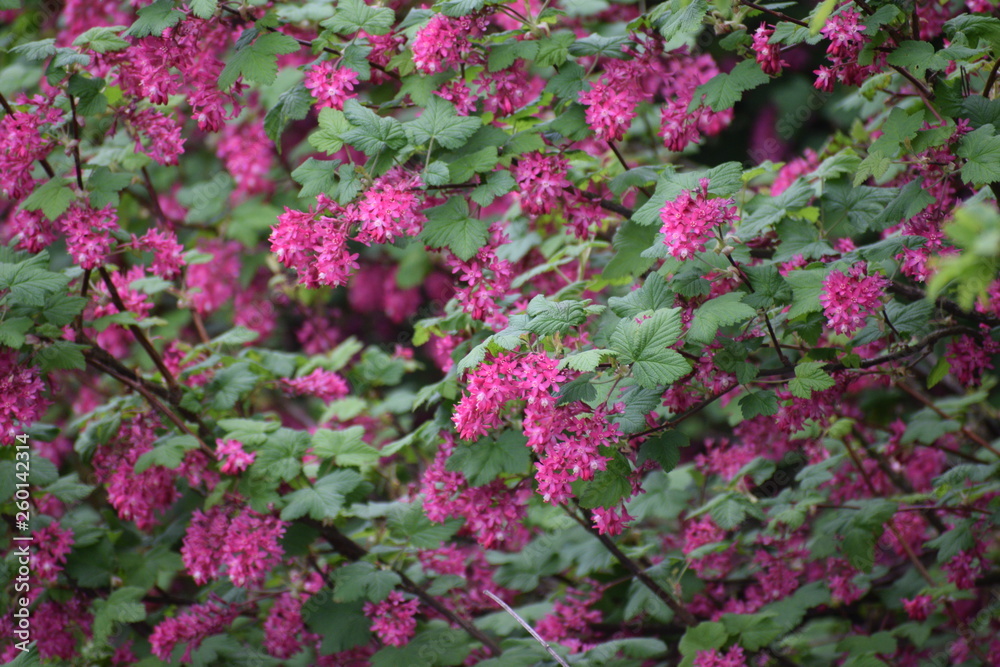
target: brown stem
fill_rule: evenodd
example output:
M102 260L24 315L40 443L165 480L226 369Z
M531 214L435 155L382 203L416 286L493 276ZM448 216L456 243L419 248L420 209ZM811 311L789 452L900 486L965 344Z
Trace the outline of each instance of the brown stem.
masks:
M79 146L80 142L79 129L75 100L74 95L68 95L71 109L71 120L72 132L74 141L73 146L73 155L77 184L82 191L84 187L82 175L82 161Z
M899 380L895 383L897 387L917 400L940 416L942 419L949 420L954 419L921 392L903 380ZM1000 457L1000 451L990 445L983 437L969 429L963 424L960 428L960 432L973 442L983 448Z
M931 100L933 96L926 86L904 68L893 65L889 66L910 82L916 89L918 94L939 123L943 125L945 121L934 106Z
M147 353L162 375L172 393L179 393L180 388L172 374L165 364L162 358L140 327L131 323L128 327L137 340ZM101 276L117 309L123 313L129 312L115 286L107 270L103 266L98 269Z
M607 536L594 527L591 515L587 510L581 508L585 518L579 517L575 512L563 505L564 510L576 521L599 540L602 544L629 572L652 592L672 610L677 618L686 626L692 626L696 624L697 620L692 613L667 591L654 580L632 559L621 551L615 543Z
M613 141L609 140L606 142L613 152L619 162L627 172L630 168L625 158ZM649 192L648 188L642 187L637 188L647 197L651 197L652 192Z
M730 387L719 392L691 408L675 418L657 426L628 436L630 439L647 436L660 431L674 427L702 410L712 403L741 385L735 384Z
M996 81L998 75L998 71L1000 71L1000 57L994 64L988 76L988 78L981 94L988 99L990 98L990 93Z
M864 369L874 367L886 363L908 357L921 351L925 348L934 344L940 339L960 334L979 334L976 330L961 326L957 326L941 330L929 335L914 345L906 346L895 352L861 362L858 368ZM761 370L758 374L759 377L765 377L786 375L794 373L795 366L787 366L782 368ZM823 368L827 373L849 369L843 363L828 363Z
M740 4L755 10L769 14L780 20L790 22L803 27L808 27L808 23L802 20L791 17L781 12L767 8L747 0L738 0L738 4Z
M967 318L991 326L1000 325L1000 319L976 312L966 311L957 304L943 297L938 297L935 301L936 305L946 312L957 317ZM887 288L890 292L916 300L928 299L927 295L922 289L894 282L890 282Z
M145 181L145 186L150 196L150 203L157 218L164 224L168 224L169 222L160 204L157 191L153 185L150 175L147 168L144 166L140 169Z
M498 656L502 653L502 649L497 642L484 633L467 619L460 616L446 607L434 597L429 594L404 573L397 569L391 568L400 578L404 588L447 619L464 630L471 636L483 644L491 655ZM312 519L301 519L304 523L318 530L325 540L338 552L352 561L358 561L368 554L367 550L343 534L335 526L327 525Z

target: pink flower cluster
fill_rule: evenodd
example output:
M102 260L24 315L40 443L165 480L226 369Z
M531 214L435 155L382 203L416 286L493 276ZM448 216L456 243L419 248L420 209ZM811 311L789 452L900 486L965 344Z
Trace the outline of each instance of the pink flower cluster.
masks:
M522 155L512 172L520 191L521 208L531 216L539 216L550 212L565 198L564 189L572 185L566 177L569 170L568 160L560 154L547 154L536 152Z
M105 262L106 255L113 243L111 233L119 228L116 210L110 205L98 210L82 203L75 203L60 217L59 222L66 239L67 248L76 263L85 269L96 269Z
M448 17L443 14L435 14L425 26L419 30L410 45L417 70L425 74L433 74L445 71L463 64L469 66L481 63L482 57L474 48L469 39L481 36L488 26L488 18L481 16Z
M357 202L350 204L346 210L347 219L359 226L355 240L367 245L392 243L397 237L414 236L420 233L427 218L422 212L422 199L418 191L419 175L409 175L401 168L395 168L373 181L372 185Z
M391 591L386 599L377 603L367 602L364 606L364 613L372 622L371 629L384 644L397 647L405 645L415 632L416 626L415 616L418 610L419 603L416 599L406 600L400 591Z
M598 83L592 83L590 89L579 94L578 99L580 103L586 106L585 119L598 138L604 141L618 141L624 137L637 113L638 103L651 100L652 96L643 86L643 82L650 68L655 67L654 52L648 51L634 59L626 60L609 60L605 65L605 70Z
M881 306L881 300L888 280L880 274L868 275L867 266L863 261L854 265L847 274L840 271L832 271L823 283L823 288L819 299L824 309L828 324L836 333L848 335L864 326L866 317L874 314Z
M34 533L34 542L39 546L32 556L32 565L33 571L39 582L45 584L55 583L58 574L66 563L66 556L71 552L74 540L72 530L62 528L58 522L54 522Z
M43 394L45 388L36 368L20 365L17 352L4 347L0 352L0 429L0 445L11 445L15 443L16 436L24 432L25 428L33 424L42 417L51 402Z
M504 547L516 548L528 541L528 532L522 523L526 514L528 497L532 494L527 487L520 485L512 489L502 480L496 480L477 487L470 486L462 472L447 470L447 462L456 449L457 443L452 432L442 432L443 441L440 445L433 461L422 476L420 491L424 499L423 508L429 520L439 523L455 516L466 519L461 532L471 536L485 549Z
M571 588L567 590L565 597L554 601L552 612L538 621L536 630L547 641L556 641L567 646L573 654L589 648L581 639L592 634L591 626L602 621L602 612L591 607L602 598L599 589L589 593Z
M666 203L660 210L662 224L663 244L669 247L669 252L674 258L684 260L691 258L695 253L706 251L705 243L711 236L714 229L735 223L738 219L735 203L732 199L709 199L708 190L709 180L704 178L699 181L699 191L684 191L675 199Z
M879 61L884 60L884 54L877 54L875 64L864 66L858 64L858 58L868 39L863 33L865 27L859 22L860 16L853 8L845 8L828 19L821 32L830 42L827 48L827 56L831 63L831 67L821 66L815 72L817 78L814 85L817 89L832 93L834 82L838 80L846 85L857 86L863 84L868 77L880 71Z
M710 107L702 105L689 112L689 107L694 98L696 88L721 73L710 54L702 54L696 57L691 56L682 49L670 54L665 62L656 59L656 78L660 82L659 93L667 101L661 112L661 127L658 134L663 137L665 146L672 151L682 151L690 144L701 140L702 136L712 136L719 133L729 125L733 117L733 109L728 109L718 112L712 111Z
M473 319L481 321L492 327L503 328L508 322L501 303L508 295L514 275L513 267L510 262L497 256L497 249L510 241L499 222L490 226L490 238L488 244L477 251L476 255L465 262L451 253L446 256L446 263L464 284L455 291L454 298Z
M347 248L347 232L342 210L324 209L304 212L286 208L284 213L278 216L278 224L274 227L270 237L271 249L282 264L297 271L300 283L308 287L333 286L344 284L353 270L358 268L357 253L351 253ZM334 202L330 202L337 209L341 209Z
M256 452L246 452L243 448L243 443L234 439L228 439L217 442L216 455L217 460L222 462L221 471L224 474L235 475L248 468L254 461L256 456Z
M54 139L43 134L45 126L57 123L63 115L62 110L52 107L41 96L30 100L23 98L17 100L17 104L30 104L34 109L6 114L0 119L0 193L12 200L18 200L28 195L33 187L34 181L31 174L37 160L44 159L55 145Z
M151 266L153 271L157 276L169 280L178 276L186 264L183 257L184 248L178 241L176 235L172 230L151 228L141 237L133 237L132 247L136 249L151 252L154 256Z
M282 379L281 383L289 393L296 395L306 395L315 396L326 402L331 402L344 397L348 394L349 390L347 383L341 376L334 372L321 369L317 369L305 376L293 379Z
M339 67L330 61L322 61L312 66L306 73L304 80L304 85L311 93L320 107L327 107L339 110L343 109L344 102L356 96L352 91L359 82L357 74L354 70L346 67Z
M239 614L239 609L224 602L220 599L212 599L207 602L190 606L187 610L175 617L165 619L156 626L149 639L153 654L162 661L171 662L174 648L179 644L187 645L182 657L182 662L190 662L192 654L207 637L224 632Z
M205 512L195 510L184 539L181 551L183 562L196 583L202 584L226 574L234 585L245 588L254 588L262 585L266 576L282 559L284 552L279 542L285 531L287 524L276 517L261 515L247 508L232 519L229 508L217 505Z
M754 33L752 46L757 61L763 72L772 75L780 75L782 68L789 64L781 59L781 48L779 44L770 44L769 41L774 33L774 28L762 23Z
M708 651L699 651L694 661L694 667L747 667L748 663L743 648L735 644L724 653L720 650L713 649Z

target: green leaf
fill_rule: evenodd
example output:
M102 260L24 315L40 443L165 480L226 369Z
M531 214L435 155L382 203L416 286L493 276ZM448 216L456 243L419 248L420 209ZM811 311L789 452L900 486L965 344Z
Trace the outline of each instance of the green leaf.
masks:
M477 116L459 116L456 111L454 105L440 97L435 95L430 98L420 117L404 126L413 144L426 144L433 142L450 150L459 149L481 126L481 119Z
M714 339L718 330L722 326L726 326L746 321L756 315L756 310L750 306L742 303L743 293L739 292L731 292L704 303L696 312L686 336L686 340L693 342L708 343Z
M97 53L105 53L113 51L119 51L129 47L129 43L118 35L126 26L114 26L112 27L97 27L89 29L75 38L73 42L73 46L79 46L88 48Z
M462 260L467 262L485 244L489 235L488 224L484 221L470 216L468 203L463 196L453 196L445 204L425 210L427 221L419 237L427 246L434 248L446 247Z
M298 490L285 497L287 502L281 513L281 519L288 521L307 515L316 520L333 519L337 517L343 507L346 495L355 489L362 481L360 474L352 470L336 470L317 481L313 486Z
M810 36L815 36L819 34L821 30L825 25L827 20L837 5L837 0L825 0L815 9L808 23Z
M75 198L75 194L69 186L70 181L65 178L52 178L34 190L22 203L22 208L29 211L40 210L49 220L54 221L67 210L70 204Z
M610 338L610 347L616 351L621 361L632 366L632 374L641 386L652 389L664 385L668 385L687 374L691 369L690 365L678 352L666 348L677 342L681 332L680 315L680 308L656 310L652 315L636 323L636 318L624 318L617 326Z
M791 286L793 294L792 306L787 317L791 319L803 314L822 310L822 305L819 298L823 288L823 283L829 273L828 269L803 269L789 272L785 277L786 282Z
M313 454L322 458L333 458L336 464L342 466L364 466L373 464L378 461L381 456L378 450L363 442L364 428L360 426L352 426L348 428L336 431L324 428L317 429L312 437Z
M161 36L166 29L179 23L184 17L183 12L175 9L172 0L156 0L155 2L136 11L138 18L123 35L132 37Z
M67 505L72 505L86 498L97 487L81 483L78 474L74 472L68 475L64 476L53 482L44 488L45 493L51 494Z
M86 368L86 363L83 354L83 350L87 349L86 346L66 341L57 341L38 350L35 359L44 374L56 370L82 370Z
M467 15L482 9L486 4L486 0L443 0L434 6L447 16L455 17L459 17Z
M543 336L552 335L556 333L568 333L571 329L584 323L594 307L588 308L586 301L550 301L544 295L538 294L528 304L527 314L532 318L527 326L528 330Z
M17 349L24 344L26 339L25 334L31 327L33 323L31 319L26 317L7 317L0 324L0 344Z
M675 0L659 4L650 14L650 19L666 41L669 42L677 37L697 35L701 30L706 15L709 9L709 3L705 0L694 0L687 4Z
M351 99L344 103L343 113L353 127L341 135L342 141L355 147L371 157L376 157L389 149L393 150L398 149L406 144L406 133L399 121L391 117L382 117L370 109L363 106L355 99Z
M115 627L118 623L136 623L146 619L146 609L142 601L146 593L145 589L138 587L130 586L115 590L105 599L96 599L93 604L94 616L92 630L94 641L104 643L114 631Z
M981 185L1000 181L1000 136L996 136L994 126L987 124L963 136L955 153L966 160L961 170L963 181L969 184Z
M531 40L509 40L502 43L493 45L489 52L487 64L490 72L496 72L510 67L518 59L532 60L538 49L538 42Z
M898 47L887 55L887 62L891 65L907 68L918 77L922 77L927 68L935 65L935 50L933 45L925 41L906 40L900 43Z
M659 463L664 473L669 473L676 467L680 460L680 448L689 446L689 438L678 430L670 429L658 435L651 436L641 445L637 460L639 464L647 460L653 460Z
M193 14L199 18L207 19L213 16L217 8L218 0L190 0L189 5Z
M656 262L655 258L645 257L643 253L655 243L657 231L656 227L638 224L632 220L627 220L617 228L612 244L615 254L602 273L602 278L609 281L630 276L642 274Z
M391 509L387 520L387 524L394 535L398 538L420 549L435 549L440 547L442 543L450 539L461 526L464 520L450 519L442 523L433 523L426 515L423 509L422 501L398 504Z
M340 151L344 143L341 137L350 129L351 125L341 111L330 108L323 108L320 112L318 118L318 129L309 136L309 143L315 148L331 155Z
M563 65L557 74L548 79L544 92L549 92L561 99L566 100L576 101L578 94L584 90L586 86L584 78L586 71L578 64L571 62Z
M460 444L446 462L446 470L463 473L471 486L481 486L492 481L502 474L523 474L531 465L531 454L526 445L527 439L524 435L511 431L506 431L495 439L485 438L473 444Z
M835 231L841 233L845 231L852 234L881 229L881 214L898 193L896 188L886 188L863 186L854 187L848 179L841 179L826 184L822 199L823 225L828 234ZM898 224L897 220L890 224Z
M622 47L630 43L628 36L605 36L597 34L591 34L574 42L568 49L569 54L576 57L596 56L600 57L621 59L625 57Z
M210 407L217 410L228 410L234 407L240 397L254 388L259 380L257 374L252 371L249 362L238 362L217 372L207 388L207 393L213 396Z
M0 262L0 291L9 290L9 294L5 297L6 304L18 304L30 306L44 306L49 295L62 292L68 284L69 280L64 274L52 272L39 267L37 262L29 261L16 264Z
M110 204L117 207L119 200L119 192L132 183L133 175L128 173L113 173L106 167L101 166L93 170L86 183L91 206L95 208L102 208Z
M539 46L535 58L535 63L540 67L560 66L565 62L568 56L568 47L576 41L576 36L571 32L557 32L538 41Z
M717 112L731 108L734 104L742 98L743 93L769 81L768 75L763 72L756 60L752 59L742 60L729 74L719 74L713 77L706 83L699 86L695 89L693 98L688 111L692 111L699 106L705 105Z
M761 415L768 416L777 414L778 410L777 395L772 391L768 390L751 392L744 396L739 402L739 406L745 421Z
M335 586L333 599L337 602L350 602L361 599L365 599L371 602L377 602L385 599L394 588L401 583L401 579L397 573L390 570L376 568L372 563L361 561L342 566L333 572L332 576Z
M496 146L488 146L477 151L462 156L448 163L445 169L444 177L446 182L461 183L467 180L477 173L489 172L497 165L499 158Z
M728 635L724 625L718 622L703 622L687 629L679 644L679 650L685 659L680 663L682 667L691 667L698 652L721 648L727 640Z
M312 105L312 96L301 81L280 95L277 102L268 112L265 117L264 126L266 134L280 152L281 146L280 137L284 129L290 121L305 119ZM320 111L320 126L322 131L323 125L322 119L324 111L334 111L333 109L325 108ZM310 138L311 144L316 133L315 132ZM325 149L312 144L320 150Z
M336 11L333 16L325 20L320 24L335 33L352 34L362 30L372 35L384 35L389 33L395 20L395 15L392 9L384 7L370 7L362 0L339 0Z
M485 183L476 187L471 194L471 199L481 206L487 206L492 203L496 197L509 193L515 186L515 181L509 171L503 170L491 172L486 178Z
M628 462L622 454L616 450L606 447L601 447L601 454L610 458L605 470L595 472L592 480L587 481L579 480L573 483L574 493L578 496L580 506L586 509L592 509L597 507L608 508L615 506L632 493L630 478L631 468Z
M823 370L824 362L801 362L795 366L795 378L789 382L789 389L794 396L806 399L810 397L813 391L821 391L835 386L835 380Z
M156 464L165 468L174 469L178 468L181 464L187 451L195 449L199 446L197 439L189 435L183 435L168 438L157 444L150 450L140 456L133 467L135 473L140 474Z
M241 75L245 80L267 85L274 83L277 75L277 56L297 52L300 47L294 38L279 32L268 32L258 36L250 44L245 44L229 59L219 77L219 87L224 90L229 88Z
M292 178L302 186L298 197L305 199L313 199L320 194L332 195L337 191L336 169L341 163L337 160L318 160L314 158L308 158L291 173Z
M580 372L589 373L595 370L600 363L600 360L606 355L613 355L612 351L604 349L593 349L591 350L586 350L564 357L560 362L559 368L567 367Z
M613 297L609 299L609 306L614 313L621 317L635 317L644 311L657 310L670 307L674 300L674 294L669 288L665 279L658 273L651 273L646 279L642 287L632 291L626 297Z

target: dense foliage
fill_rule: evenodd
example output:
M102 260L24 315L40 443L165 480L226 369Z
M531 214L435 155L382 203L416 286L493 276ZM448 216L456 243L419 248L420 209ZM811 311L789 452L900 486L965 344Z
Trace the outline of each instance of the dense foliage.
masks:
M442 0L429 7L406 1L44 0L0 6L0 503L5 524L0 658L15 664L445 666L1000 665L1000 403L994 365L1000 321L1000 100L1000 11L991 0L756 4L748 1Z

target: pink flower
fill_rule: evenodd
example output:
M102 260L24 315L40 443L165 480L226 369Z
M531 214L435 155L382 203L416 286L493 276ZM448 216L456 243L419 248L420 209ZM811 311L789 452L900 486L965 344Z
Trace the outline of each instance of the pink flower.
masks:
M96 269L104 263L113 242L110 232L118 229L118 219L114 209L110 205L98 210L81 203L71 206L58 220L66 239L67 247L75 262L85 269Z
M427 217L422 213L423 201L417 190L418 176L407 176L402 169L397 168L376 179L358 202L348 206L346 213L348 220L359 224L359 229L355 240L367 245L392 243L396 238L420 234Z
M823 289L819 298L827 318L827 323L836 333L848 335L864 326L867 317L876 313L881 306L881 299L888 280L880 274L868 275L866 263L858 262L850 269L848 274L835 270L824 280Z
M184 564L195 581L201 584L226 574L234 585L245 588L256 588L263 584L264 578L280 561L284 553L279 541L283 535L287 524L276 517L261 515L247 508L233 519L229 519L229 510L222 506L215 506L206 513L196 510L186 533L181 551Z
M332 61L323 61L309 68L304 79L304 86L308 89L321 107L328 107L339 110L343 109L344 102L358 95L351 93L359 82L357 74L354 70L346 67L336 67Z
M708 179L700 179L700 191L684 191L674 200L666 203L660 210L660 216L663 223L661 230L664 236L663 242L669 249L669 253L675 258L683 260L688 259L696 253L705 251L705 243L715 228L731 224L737 221L735 202L730 199L708 199Z
M911 599L901 599L904 610L911 620L918 621L924 621L934 610L934 605L932 596L928 595L919 595Z
M753 49L757 61L760 65L763 72L773 75L780 74L783 66L787 66L787 63L781 60L780 44L770 44L769 41L774 33L774 29L762 23L755 32L753 38Z
M54 522L34 533L34 543L39 547L33 555L32 566L39 582L45 584L54 583L66 560L66 556L71 552L73 543L73 531L61 528L58 522Z
M383 643L392 646L403 646L415 634L416 622L415 616L418 610L419 603L416 599L406 600L402 594L397 591L391 591L386 600L376 603L367 602L364 606L364 614L373 621L371 628Z
M219 441L216 450L216 456L217 460L222 461L221 471L226 474L234 475L248 468L254 461L256 456L255 452L246 452L243 448L243 443L237 440L231 439Z
M747 667L746 657L743 648L737 645L730 647L727 652L723 653L719 650L699 651L696 655L694 662L694 667Z
M488 25L488 18L482 17L468 16L453 18L440 14L435 14L425 26L418 31L411 44L414 62L418 71L427 74L433 74L445 71L462 63L473 65L481 61L481 56L474 50L469 38L479 37Z
M346 382L341 376L334 372L321 369L316 369L308 375L294 379L282 379L281 382L289 393L297 395L310 395L318 397L327 402L331 402L347 395L349 388Z
M24 111L15 111L0 118L0 195L15 201L27 196L34 184L31 174L37 160L45 158L55 145L55 140L43 134L44 126L58 122L63 114L63 110L52 108L41 96L29 100L23 97L15 102L19 105L29 104L35 108Z
M537 216L550 212L565 196L564 188L571 185L566 176L569 169L569 162L563 155L536 153L522 155L514 169L514 176L521 193L521 207L528 215Z
M169 279L177 277L185 265L183 254L184 248L177 240L176 234L171 230L159 230L151 227L141 238L133 238L132 247L154 253L152 265L153 272L162 278Z
M271 607L264 625L264 647L271 656L281 659L288 659L303 649L300 637L305 629L302 614L303 601L291 593L286 592L279 595Z
M585 117L588 124L600 140L608 141L616 141L623 138L637 114L636 108L639 100L629 90L610 84L598 83L579 95L579 102L586 106Z
M950 366L950 371L964 387L975 387L981 385L983 373L993 369L992 356L1000 349L1000 345L993 341L988 331L984 325L983 335L979 338L963 335L948 342L946 357Z
M192 654L207 637L224 632L238 615L238 608L228 605L220 600L214 600L190 606L187 610L175 617L166 619L158 624L149 638L152 653L161 660L170 662L173 649L179 644L188 644L181 659L184 662L190 662Z
M21 365L18 360L18 353L8 348L2 348L0 352L0 426L0 445L11 445L16 442L15 437L24 432L25 428L40 420L51 402L43 396L45 386L39 376L36 368Z

